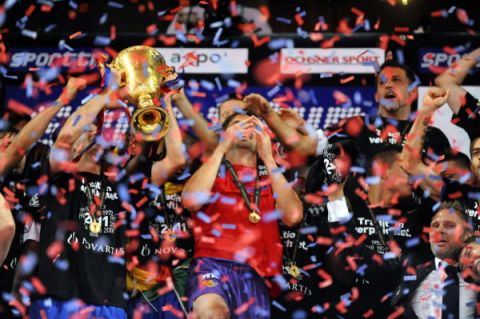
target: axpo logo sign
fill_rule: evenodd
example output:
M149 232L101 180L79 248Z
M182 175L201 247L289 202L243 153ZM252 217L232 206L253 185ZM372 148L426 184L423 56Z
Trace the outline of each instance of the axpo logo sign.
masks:
M450 54L444 51L440 48L424 48L419 50L419 68L422 73L430 73L437 68L445 68L450 66L467 54L469 52L460 54L461 53ZM473 70L476 74L480 69L480 63L473 68Z
M193 48L185 48L181 49L177 48L158 48L157 50L164 56L168 64L176 67L180 71L185 71L185 73L204 74L208 74L221 73L226 74L231 73L242 74L246 74L248 71L247 63L248 59L248 49L244 48L234 49Z
M10 50L11 57L9 65L9 68L14 71L28 70L30 68L59 67L67 68L72 67L87 68L96 64L92 50L81 50L74 52L62 52L49 49L40 49L36 48L22 49L16 49L14 48Z

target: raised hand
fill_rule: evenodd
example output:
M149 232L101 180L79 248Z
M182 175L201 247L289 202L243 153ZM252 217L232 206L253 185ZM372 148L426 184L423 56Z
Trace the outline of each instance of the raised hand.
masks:
M230 125L221 135L218 147L225 153L230 149L234 142L241 139L246 136L250 136L255 128L255 124L252 122L251 118L247 118L240 121Z
M289 108L281 108L278 113L280 117L286 124L291 126L296 129L302 128L305 124L305 120L293 109Z
M423 105L420 111L426 114L431 115L440 107L445 104L449 96L449 92L448 90L436 87L431 87L427 92L423 100Z
M258 94L254 93L252 93L245 97L243 101L246 105L246 110L258 116L263 117L267 116L270 112L274 112L270 105L268 101L262 96Z
M255 133L257 141L257 153L261 160L265 162L270 161L274 161L274 160L270 135L268 134L268 130L264 123L262 123L258 118L251 116L250 120L255 126Z
M59 101L64 105L68 104L69 103L75 98L79 91L83 90L86 86L87 83L85 79L81 78L74 77L70 77L62 93L59 98Z

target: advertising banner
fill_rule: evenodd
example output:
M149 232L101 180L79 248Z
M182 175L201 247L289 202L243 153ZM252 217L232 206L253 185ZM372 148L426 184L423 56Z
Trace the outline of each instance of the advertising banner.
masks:
M287 74L298 73L350 73L355 74L360 73L364 74L375 73L378 68L384 61L385 50L377 48L341 48L323 49L301 48L285 48L281 50L281 73Z
M181 72L197 74L244 74L248 73L248 49L244 48L227 49L221 48L156 48L165 58L168 65L174 66Z

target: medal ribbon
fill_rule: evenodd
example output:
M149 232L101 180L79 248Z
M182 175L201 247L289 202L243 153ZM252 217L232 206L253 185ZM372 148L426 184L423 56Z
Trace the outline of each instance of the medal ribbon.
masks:
M234 181L239 190L240 190L242 197L247 205L249 210L258 212L259 208L260 190L259 183L259 179L258 168L257 170L257 174L255 183L254 198L254 202L256 206L256 210L252 208L250 199L246 190L244 184L241 183L236 172L234 168L230 162L224 159L224 163L231 174Z

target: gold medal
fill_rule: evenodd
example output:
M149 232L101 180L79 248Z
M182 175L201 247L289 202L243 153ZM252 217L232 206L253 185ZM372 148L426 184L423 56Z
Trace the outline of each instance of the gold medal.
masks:
M288 269L288 273L294 278L298 280L301 279L301 272L299 268L296 264L292 262L289 266Z
M166 239L170 241L176 241L176 232L171 229L169 229L165 231L164 235L164 239Z
M94 217L92 217L92 220L89 226L89 229L92 233L97 234L101 232L101 222L99 221Z
M258 223L261 219L261 217L256 211L252 210L248 217L249 221L254 224Z

